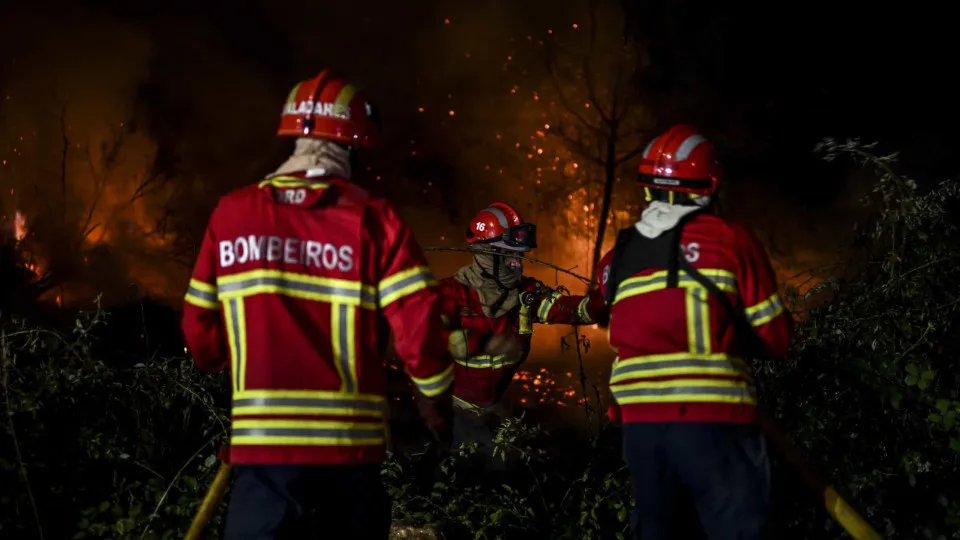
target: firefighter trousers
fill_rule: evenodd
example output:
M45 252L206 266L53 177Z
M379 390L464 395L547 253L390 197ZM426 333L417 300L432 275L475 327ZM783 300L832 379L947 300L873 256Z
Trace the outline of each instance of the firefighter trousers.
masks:
M391 504L380 478L381 464L363 465L234 465L234 475L226 521L225 540L339 539L384 540L388 538L391 525Z
M765 540L771 536L771 474L765 439L757 426L745 424L668 422L664 423L623 423L624 456L629 468L635 499L632 537L638 540L660 540L705 537L711 540ZM701 532L695 529L695 516L699 518Z

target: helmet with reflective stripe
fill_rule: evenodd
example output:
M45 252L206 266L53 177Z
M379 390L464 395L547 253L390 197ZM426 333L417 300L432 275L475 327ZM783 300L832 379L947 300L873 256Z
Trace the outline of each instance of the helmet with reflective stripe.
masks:
M330 140L344 145L365 148L372 146L379 132L379 116L374 106L368 102L364 92L348 82L339 74L331 70L323 70L316 76L298 83L290 92L282 111L280 124L277 135L283 136L313 138Z
M508 204L500 202L494 202L477 214L468 226L465 237L467 244L472 245L480 244L512 251L526 252L536 247L536 226L531 223L526 223L514 207Z
M649 190L653 189L683 193L693 197L713 194L717 189L717 185L721 178L721 168L713 145L693 127L688 125L677 125L651 141L642 154L639 166L639 183Z

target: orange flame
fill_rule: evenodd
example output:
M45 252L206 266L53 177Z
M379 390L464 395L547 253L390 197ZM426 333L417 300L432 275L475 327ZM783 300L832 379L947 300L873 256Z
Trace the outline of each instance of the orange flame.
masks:
M27 231L26 226L26 218L20 211L16 211L14 219L14 235L15 239L19 242L23 240L26 236Z

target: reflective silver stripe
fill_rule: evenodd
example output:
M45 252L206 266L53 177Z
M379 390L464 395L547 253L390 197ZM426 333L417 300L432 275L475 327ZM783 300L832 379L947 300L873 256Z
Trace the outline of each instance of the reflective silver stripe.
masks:
M201 290L191 285L187 288L187 295L195 297L199 299L214 303L216 303L218 299L218 296L216 292L209 292Z
M317 409L320 414L323 410L338 409L343 409L382 414L386 409L386 403L345 398L328 397L322 398L296 397L253 397L251 398L236 398L232 402L234 408L249 407L280 408L293 407ZM339 412L335 414L343 414Z
M232 437L292 437L315 438L362 439L382 439L385 434L384 429L364 428L235 428L232 432Z
M490 212L497 218L500 225L505 228L510 228L509 222L504 214L498 208L488 207L484 211Z
M548 298L543 300L539 306L537 316L540 323L547 323L549 314L550 311L562 293L559 291L553 291Z
M449 367L443 375L443 376L435 380L427 379L428 380L418 379L414 379L414 381L420 391L428 396L434 395L443 391L453 382L454 376L452 366Z
M519 362L509 362L505 361L506 357L505 355L498 355L494 356L488 355L478 355L465 360L457 359L456 363L468 367L482 369L500 369Z
M686 138L678 148L674 157L677 162L683 161L687 159L695 148L708 140L700 134L694 134Z
M589 297L584 297L581 301L578 306L578 316L581 323L588 324L593 324L594 322L590 316L587 310L587 305L590 299Z
M424 269L420 271L404 278L395 283L379 289L379 294L382 299L411 285L423 283L424 285L434 280L432 272L428 269Z
M340 287L308 282L276 276L269 277L252 277L238 281L218 284L218 293L227 294L258 286L272 286L304 292L349 298L365 303L374 303L376 300L369 291L364 290L359 287L355 288Z
M663 369L690 368L726 368L741 374L748 378L752 378L749 367L738 362L727 359L712 360L708 359L691 359L659 360L643 362L632 362L628 359L614 364L611 373L611 380L629 379L631 375L639 377L645 373Z
M687 395L701 395L705 396L714 395L718 395L736 397L736 396L747 397L754 399L756 398L756 392L754 388L750 387L725 387L703 386L682 386L659 388L644 388L625 390L620 390L615 387L611 387L611 392L618 400L626 398L648 396L653 397Z
M629 291L656 285L661 285L665 287L667 283L667 275L653 275L655 276L631 278L625 281L618 289L617 296ZM719 286L736 287L736 279L732 277L723 275L704 275ZM678 275L678 284L697 284L696 280L688 275L682 273Z
M234 390L238 391L243 389L242 382L242 378L243 368L242 364L244 356L242 352L244 344L241 335L242 327L238 311L240 308L239 304L243 299L229 299L230 314L231 336L233 341L235 356L234 360L235 364L234 375Z
M649 153L653 145L653 144L660 138L658 137L649 142L647 146L645 148L641 156L645 159L649 159Z
M783 309L783 304L778 295L765 302L767 304L760 309L752 312L747 313L747 317L751 324L756 325L757 321L762 321L762 320L773 316Z

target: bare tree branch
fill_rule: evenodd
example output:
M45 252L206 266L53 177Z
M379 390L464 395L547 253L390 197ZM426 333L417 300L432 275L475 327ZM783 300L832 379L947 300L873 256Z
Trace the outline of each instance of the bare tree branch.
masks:
M592 68L592 63L594 59L594 52L596 47L597 27L597 0L588 0L588 41L587 52L584 56L582 62L582 70L584 74L586 85L588 101L596 110L602 121L606 123L610 121L610 118L603 109L603 107L598 98Z
M584 159L602 167L604 164L603 160L594 152L589 149L584 143L581 137L574 137L568 134L562 123L557 130L549 130L548 133L559 137L565 141L572 149Z
M614 160L617 167L641 154L645 148L645 146L641 145L636 147L632 150L622 155Z
M66 116L67 110L66 101L61 104L60 120L61 140L62 141L61 154L60 182L61 188L61 225L65 225L67 217L67 174L69 146L70 146L67 130Z
M559 101L563 109L576 118L579 123L589 130L593 131L599 135L601 131L599 127L590 122L570 104L561 86L559 76L553 59L545 53L544 58L546 69Z

